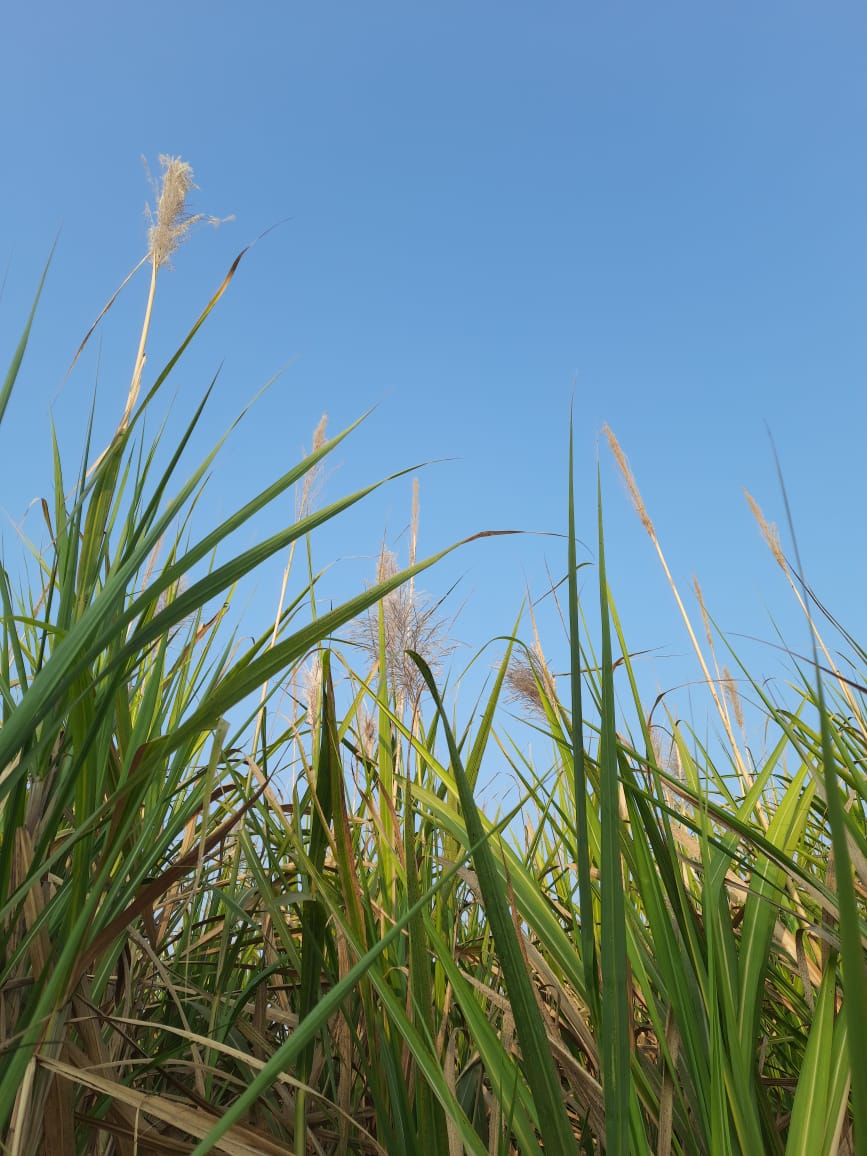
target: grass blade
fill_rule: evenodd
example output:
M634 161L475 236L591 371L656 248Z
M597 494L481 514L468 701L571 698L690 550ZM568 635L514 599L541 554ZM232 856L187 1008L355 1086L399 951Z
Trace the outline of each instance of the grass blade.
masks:
M584 988L597 1029L601 1021L598 994L598 968L595 933L594 900L591 872L591 858L587 812L587 785L581 678L580 626L574 497L574 432L570 417L568 472L568 590L571 712L571 746L573 763L575 824L574 841L574 855L578 870L578 884L581 954L584 973Z
M55 245L52 250L42 274L32 306L22 334L0 389L0 423L1 423L11 395L28 343L39 300L43 289L53 254Z
M546 1151L556 1156L566 1156L575 1150L575 1141L564 1106L558 1075L512 919L509 901L495 865L494 854L487 840L457 745L431 672L422 658L414 653L413 657L418 665L439 715L448 746L451 768L455 778L469 839L474 846L473 859L494 941L505 979L523 1055L525 1076L531 1089L538 1114L540 1134ZM502 684L509 656L507 652L492 695L496 695Z
M614 688L608 589L605 562L601 485L598 480L599 583L601 606L601 670L602 692L601 740L599 762L602 852L601 871L601 975L602 979L601 1046L606 1122L606 1151L614 1156L630 1156L629 1126L632 1085L631 1078L630 1008L627 989L628 969L620 823L620 790L617 761L616 710Z

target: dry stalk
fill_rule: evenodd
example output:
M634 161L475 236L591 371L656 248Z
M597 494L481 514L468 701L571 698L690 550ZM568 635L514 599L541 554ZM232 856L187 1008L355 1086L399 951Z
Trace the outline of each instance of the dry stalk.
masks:
M749 492L745 488L743 492L764 538L776 561L783 571L796 598L806 618L812 633L839 687L847 702L858 725L863 739L867 742L867 726L850 687L839 671L816 625L801 589L795 579L781 549L779 532L775 524L767 521L759 505Z
M185 210L189 191L194 188L192 167L178 157L161 155L159 159L163 172L161 186L151 179L156 201L156 209L146 206L146 213L150 223L148 231L148 252L135 268L133 274L146 262L151 265L151 278L142 327L128 395L123 414L112 441L89 468L88 477L95 471L119 436L126 431L140 393L142 376L146 360L146 349L152 316L158 271L163 267L170 267L169 259L183 242L192 226L203 221L216 226L229 218L220 219L201 214L190 214ZM95 324L86 336L73 361L73 366L94 329ZM118 290L101 313L97 323L116 300ZM124 281L121 288L131 279L132 273Z
M627 484L634 506L655 548L664 572L671 588L722 723L736 763L738 773L748 790L752 781L735 737L728 712L711 675L691 622L669 568L654 528L642 499L627 459L610 427L605 425L603 429L615 458Z

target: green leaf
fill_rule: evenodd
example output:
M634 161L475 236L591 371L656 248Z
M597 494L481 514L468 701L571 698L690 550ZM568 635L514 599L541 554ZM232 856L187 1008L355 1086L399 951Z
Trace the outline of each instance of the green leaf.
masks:
M495 866L494 854L488 843L455 739L430 669L420 656L411 652L432 697L448 744L451 768L455 778L469 838L474 847L473 860L482 893L485 909L504 976L522 1050L525 1076L532 1092L538 1115L540 1132L545 1150L553 1156L566 1156L575 1150L575 1141L564 1106L559 1077L551 1053L530 977L526 969L505 888ZM497 696L505 676L511 648L509 648L498 673L491 700Z
M56 245L56 241L42 274L32 306L24 329L0 389L0 423L1 423L11 395L28 343L37 307L45 282Z

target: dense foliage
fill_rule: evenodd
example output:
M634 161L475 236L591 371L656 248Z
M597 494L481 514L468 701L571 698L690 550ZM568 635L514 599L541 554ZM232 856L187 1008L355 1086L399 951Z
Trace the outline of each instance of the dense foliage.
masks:
M866 971L867 714L861 675L841 676L821 641L807 592L779 553L816 636L817 662L794 670L796 703L779 707L745 668L738 671L771 736L760 759L747 753L733 680L716 661L710 628L700 645L675 587L722 737L712 752L676 718L647 717L606 580L600 501L597 584L602 629L593 642L578 594L572 495L564 495L567 581L560 590L572 664L563 689L549 672L541 642L512 641L478 710L457 722L443 709L436 666L446 644L412 581L435 557L400 570L384 555L375 586L318 615L311 577L296 577L292 552L327 520L347 516L369 489L317 509L311 479L340 439L319 432L310 455L201 538L187 540L186 523L218 447L186 477L180 466L201 407L161 468L139 420L231 279L229 275L176 355L139 401L152 295L184 206L161 201L151 239L151 296L126 410L112 442L98 456L85 446L79 477L70 485L55 445L55 477L42 506L48 538L29 587L10 560L0 572L3 624L0 676L0 1130L7 1153L401 1153L563 1152L800 1154L867 1151ZM225 615L235 583L273 555L289 558L275 627L243 647L226 634ZM241 553L220 553L230 534L294 486L299 515L286 530ZM498 734L498 706L517 701L551 753L539 767ZM479 776L491 752L515 774L514 809L492 818L477 805ZM627 725L614 701L614 665L625 668L637 721ZM29 323L0 392L2 419L29 337ZM617 445L613 445L652 539L657 538ZM275 770L292 775L292 792L277 791ZM855 672L866 655L849 638ZM273 710L275 687L293 688Z

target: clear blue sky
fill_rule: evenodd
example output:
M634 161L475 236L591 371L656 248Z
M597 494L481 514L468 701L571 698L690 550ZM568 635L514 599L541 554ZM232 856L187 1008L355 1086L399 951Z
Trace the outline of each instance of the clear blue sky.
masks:
M145 275L128 287L67 383L63 377L80 340L115 287L145 251L146 158L156 174L160 152L183 156L200 185L191 208L235 221L194 234L159 287L149 367L172 350L241 247L277 221L292 218L258 244L173 382L179 422L222 364L203 435L212 437L278 368L287 370L233 438L212 481L213 516L289 466L326 410L334 432L374 404L377 411L335 458L326 498L413 463L451 458L421 472L422 552L490 527L564 531L568 412L574 389L579 535L593 547L597 437L608 421L628 454L676 576L686 590L696 572L712 611L725 629L772 638L771 611L803 646L786 590L739 492L748 486L773 520L784 520L765 423L778 444L810 580L856 635L865 638L864 442L867 357L867 8L856 2L610 3L218 3L47 3L6 5L0 96L2 144L0 349L7 361L55 233L61 234L30 351L0 436L1 504L15 522L48 486L48 414L53 409L71 468L78 458L83 420L98 375L103 441L122 412L147 287ZM473 649L511 626L528 580L537 594L564 569L564 547L554 538L476 543L423 583L439 595L460 575L458 635ZM612 581L632 647L683 655L687 646L654 556L605 449L601 454ZM346 592L368 576L383 532L393 541L410 518L408 479L321 538L319 562L347 558L328 580ZM654 658L644 667L650 688L682 678L680 660ZM266 616L276 597L278 565L251 596L251 614ZM758 651L770 674L781 668L771 651ZM6 561L15 542L6 520Z

